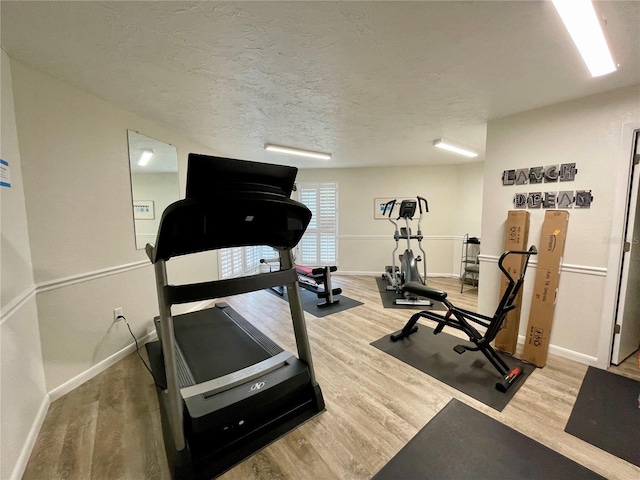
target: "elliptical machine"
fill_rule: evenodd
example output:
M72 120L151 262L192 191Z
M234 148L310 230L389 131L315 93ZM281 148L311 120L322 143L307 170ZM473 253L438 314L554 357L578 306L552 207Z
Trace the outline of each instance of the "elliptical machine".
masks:
M417 196L416 200L410 199L402 200L399 206L398 216L394 222L392 216L397 200L392 200L386 203L383 210L383 215L386 215L388 209L388 219L394 226L394 238L396 246L392 253L392 264L386 267L383 277L390 281L385 290L394 291L403 297L394 299L394 304L399 305L431 306L432 302L426 299L422 299L404 289L404 285L408 282L417 282L426 286L427 281L426 260L426 254L421 245L423 237L421 230L421 223L424 213L428 213L428 203L423 197ZM406 241L406 249L400 257L400 268L396 264L396 253L399 247L401 239ZM413 218L416 212L416 207L419 211L419 216L417 222L417 234L413 235L409 223ZM417 240L422 256L414 256L411 246L411 240ZM423 275L421 275L417 264L422 261L423 265ZM399 227L397 223L401 218L405 221L405 227Z

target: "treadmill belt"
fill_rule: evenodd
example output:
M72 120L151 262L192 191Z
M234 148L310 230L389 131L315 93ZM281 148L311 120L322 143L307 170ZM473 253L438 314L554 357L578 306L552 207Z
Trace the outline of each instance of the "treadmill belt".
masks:
M201 383L239 370L267 359L273 356L267 351L241 328L221 309L217 307L193 312L174 317L174 328L176 340L196 382Z

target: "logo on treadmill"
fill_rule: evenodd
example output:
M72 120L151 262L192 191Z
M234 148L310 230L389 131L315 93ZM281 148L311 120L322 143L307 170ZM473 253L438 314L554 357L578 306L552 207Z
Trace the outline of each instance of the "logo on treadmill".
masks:
M250 388L251 391L255 391L259 390L265 386L265 382L263 381L264 382L259 382L252 385Z

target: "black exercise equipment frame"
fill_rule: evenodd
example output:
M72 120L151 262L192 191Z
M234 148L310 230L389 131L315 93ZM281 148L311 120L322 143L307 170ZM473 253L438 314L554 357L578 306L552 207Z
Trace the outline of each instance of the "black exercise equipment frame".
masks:
M232 159L190 154L187 175L187 198L173 203L163 212L155 244L146 245L146 252L155 270L159 315L156 321L159 341L146 344L156 383L166 451L172 476L177 479L208 479L216 476L325 410L322 392L316 380L292 250L302 237L311 218L311 212L306 206L290 198L297 168ZM182 317L200 315L204 310L173 316L172 306L191 302L211 300L267 288L283 284L287 289L292 323L297 349L297 356L284 351L268 339L260 340L250 325L241 325L238 313L225 304L219 303L211 309L222 311L244 332L272 353L272 357L227 375L185 386L182 352L176 338L176 327ZM179 285L169 284L166 264L172 258L216 249L266 244L278 251L281 267L280 271L237 278ZM250 429L221 440L219 430L227 427L215 425L218 430L206 430L214 420L204 416L191 416L192 411L217 403L218 394L227 398L245 395L255 404L258 398L269 401L248 412L241 411L241 425L252 423ZM285 369L290 380L291 390L278 378ZM263 393L274 390L267 399Z
M332 288L332 282L331 273L337 271L337 266L328 266L313 268L310 274L297 266L296 269L298 276L305 279L309 279L315 283L312 284L305 281L300 281L300 287L315 293L319 299L324 299L324 301L317 304L317 308L324 308L340 302L335 296L342 294L342 288Z
M501 327L508 312L517 307L513 304L522 286L530 257L537 254L536 246L532 246L526 251L507 251L502 254L498 262L499 267L503 274L507 277L508 283L504 293L492 318L457 307L447 300L447 293L443 291L424 286L418 282L407 282L404 287L409 292L432 299L445 305L447 312L443 315L439 313L430 311L421 311L411 316L401 331L390 336L391 341L395 342L408 337L418 330L417 322L421 317L437 322L437 327L433 330L434 335L441 333L445 326L463 331L474 346L460 344L453 348L459 355L467 351L480 351L503 377L510 372L510 367L503 361L490 344L494 339ZM523 255L521 274L516 281L503 266L504 259L509 255ZM483 336L472 324L472 322L486 329Z

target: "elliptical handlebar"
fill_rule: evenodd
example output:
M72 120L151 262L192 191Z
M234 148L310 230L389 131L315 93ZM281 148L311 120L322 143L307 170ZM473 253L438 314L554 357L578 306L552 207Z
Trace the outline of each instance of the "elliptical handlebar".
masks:
M383 210L383 216L385 216L387 211L387 208L390 204L391 206L389 210L389 217L390 217L394 207L395 207L396 201L396 199L393 199L385 204Z
M383 216L386 215L387 209L389 206L388 220L394 225L396 232L398 229L398 225L392 218L393 209L394 209L397 202L397 201L398 200L394 199L385 204L383 210Z
M422 203L423 201L425 206L424 213L428 213L429 212L427 200L425 198L418 196L417 196L419 211L421 215L423 214Z

